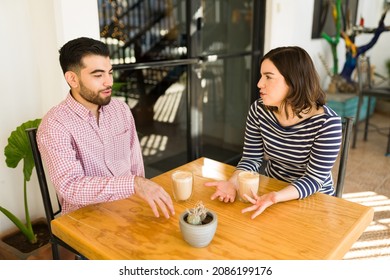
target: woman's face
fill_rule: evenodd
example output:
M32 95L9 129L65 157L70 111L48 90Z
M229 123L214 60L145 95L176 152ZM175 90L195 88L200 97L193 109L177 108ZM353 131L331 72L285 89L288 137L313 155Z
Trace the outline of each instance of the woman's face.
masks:
M264 105L269 106L275 106L279 108L286 97L288 93L289 89L284 78L280 73L271 60L266 59L261 63L260 75L261 77L256 86L259 88L260 97L262 98Z

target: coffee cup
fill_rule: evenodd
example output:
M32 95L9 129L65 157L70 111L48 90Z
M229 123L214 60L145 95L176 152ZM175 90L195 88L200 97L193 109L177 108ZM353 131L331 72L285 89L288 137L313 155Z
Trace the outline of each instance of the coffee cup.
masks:
M191 196L192 195L193 183L193 176L192 172L188 171L185 171L179 170L172 173L172 179L173 195L176 201L184 201L188 200Z
M243 194L247 194L249 197L253 197L253 193L257 193L258 192L259 184L259 173L252 171L241 171L238 175L238 196L239 200L245 203L249 202Z

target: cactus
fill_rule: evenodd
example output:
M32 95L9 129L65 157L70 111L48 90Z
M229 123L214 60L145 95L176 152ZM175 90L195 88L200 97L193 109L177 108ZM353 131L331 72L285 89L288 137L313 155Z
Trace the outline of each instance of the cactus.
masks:
M207 216L207 210L203 204L203 202L202 201L198 201L195 206L195 207L191 209L187 209L188 214L187 218L187 222L194 225L201 225Z

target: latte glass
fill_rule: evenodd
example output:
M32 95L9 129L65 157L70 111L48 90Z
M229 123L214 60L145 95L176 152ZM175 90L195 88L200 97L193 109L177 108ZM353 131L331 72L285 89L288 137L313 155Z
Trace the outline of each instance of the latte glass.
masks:
M253 196L252 192L256 193L258 192L259 184L259 180L260 178L259 173L251 171L241 171L238 175L238 197L240 201L247 203L249 203L249 201L245 198L244 194L246 194L250 197L254 197Z
M192 172L188 171L185 171L179 170L172 173L172 183L174 199L179 202L188 200L191 197L193 188L193 176Z

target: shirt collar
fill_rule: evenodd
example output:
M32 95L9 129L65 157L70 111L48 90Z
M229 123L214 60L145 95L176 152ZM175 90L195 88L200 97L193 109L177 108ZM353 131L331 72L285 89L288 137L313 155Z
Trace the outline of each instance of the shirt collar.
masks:
M69 108L82 118L82 119L89 120L93 115L90 110L89 110L73 98L73 97L70 92L69 92L65 101ZM100 106L99 111L100 114L104 112L104 107L106 106Z

